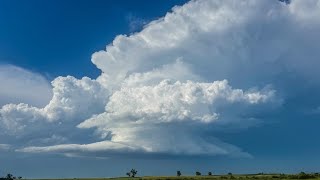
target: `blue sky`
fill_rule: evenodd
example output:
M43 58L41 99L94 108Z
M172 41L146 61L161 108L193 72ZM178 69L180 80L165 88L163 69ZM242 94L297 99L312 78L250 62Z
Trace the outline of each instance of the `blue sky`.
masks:
M136 168L139 175L175 175L177 170L190 175L196 171L217 173L296 172L317 172L320 164L318 133L320 110L319 52L320 0L292 0L290 4L278 1L263 0L229 1L220 0L170 1L36 1L27 1L0 1L0 162L0 174L11 173L29 178L44 177L102 177L123 176L132 168Z
M57 76L61 75L65 76L71 74L77 77L89 76L90 77L96 77L100 73L90 61L92 53L99 50L104 49L107 44L111 43L115 36L119 34L129 34L141 29L144 22L148 22L159 18L165 15L173 6L182 4L187 1L183 0L179 0L159 2L152 2L144 0L139 0L138 2L122 0L118 1L95 1L90 3L87 1L71 1L67 2L59 1L48 1L46 2L36 0L28 2L10 1L2 1L0 5L1 41L1 63L12 64L48 75L51 79ZM76 62L80 65L73 68L71 62ZM68 68L61 68L58 64L64 63ZM136 25L136 27L131 26Z

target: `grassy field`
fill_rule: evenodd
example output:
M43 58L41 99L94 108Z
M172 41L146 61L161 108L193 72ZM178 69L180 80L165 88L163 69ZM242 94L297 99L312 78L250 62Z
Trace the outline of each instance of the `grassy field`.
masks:
M313 174L309 174L301 173L299 174L257 174L237 175L222 175L204 176L206 175L198 176L179 176L181 177L173 176L154 176L134 177L136 178L128 177L104 178L84 178L64 179L49 179L51 180L212 180L218 180L223 179L221 180L235 179L239 180L252 179L250 180L259 179L261 180L266 179L273 179L277 180L286 179L311 179L315 180L319 179L320 180L320 175L317 173Z

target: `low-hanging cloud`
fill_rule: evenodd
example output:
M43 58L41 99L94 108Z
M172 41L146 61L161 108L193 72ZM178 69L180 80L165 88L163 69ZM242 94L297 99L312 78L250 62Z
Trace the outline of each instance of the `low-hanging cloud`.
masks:
M301 82L310 87L320 87L318 66L320 36L315 36L320 29L320 1L315 0L305 1L293 1L289 4L267 0L258 1L254 0L239 1L235 0L194 0L180 7L176 7L164 17L146 25L142 31L129 36L120 35L115 38L112 44L107 46L106 50L97 52L92 55L92 61L103 73L96 79L85 78L77 79L71 76L57 78L52 82L53 96L50 102L41 109L26 103L4 105L0 110L0 136L12 139L18 152L41 153L58 152L66 155L83 153L88 154L101 152L105 155L120 153L134 154L139 153L157 153L187 155L221 155L250 157L249 153L243 152L240 148L222 141L215 137L215 127L250 127L259 121L259 113L271 113L289 96L293 96L303 87L295 82Z

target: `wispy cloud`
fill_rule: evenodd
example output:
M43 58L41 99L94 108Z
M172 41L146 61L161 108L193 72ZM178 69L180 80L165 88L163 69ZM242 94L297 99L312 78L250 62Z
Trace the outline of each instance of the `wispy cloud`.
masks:
M0 144L0 151L4 151L2 150L6 151L10 149L12 147L8 144Z
M134 32L139 31L147 24L152 20L148 20L144 18L139 17L133 13L128 13L126 17L126 21L127 20L130 32Z
M52 96L51 88L52 88L48 80L40 74L32 72L22 68L11 65L0 65L0 82L1 86L0 91L0 106L10 103L17 103L24 102L34 106L41 107L47 104L50 100Z

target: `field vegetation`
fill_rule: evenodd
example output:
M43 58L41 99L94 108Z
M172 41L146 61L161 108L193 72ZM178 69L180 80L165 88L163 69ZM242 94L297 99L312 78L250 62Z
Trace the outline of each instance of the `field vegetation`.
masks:
M263 173L253 174L235 174L229 173L225 175L215 175L211 172L208 172L204 175L198 171L195 172L194 176L189 176L183 175L181 171L177 171L176 176L146 176L138 177L138 171L133 168L130 172L126 173L127 177L101 178L81 178L59 179L36 179L39 180L230 180L228 179L235 180L247 180L245 179L254 180L288 180L286 179L293 180L297 180L302 179L309 180L315 180L320 179L320 173L306 173L302 172L297 174L267 174ZM21 177L16 177L11 174L7 174L6 176L0 178L0 180L13 180L24 179Z

